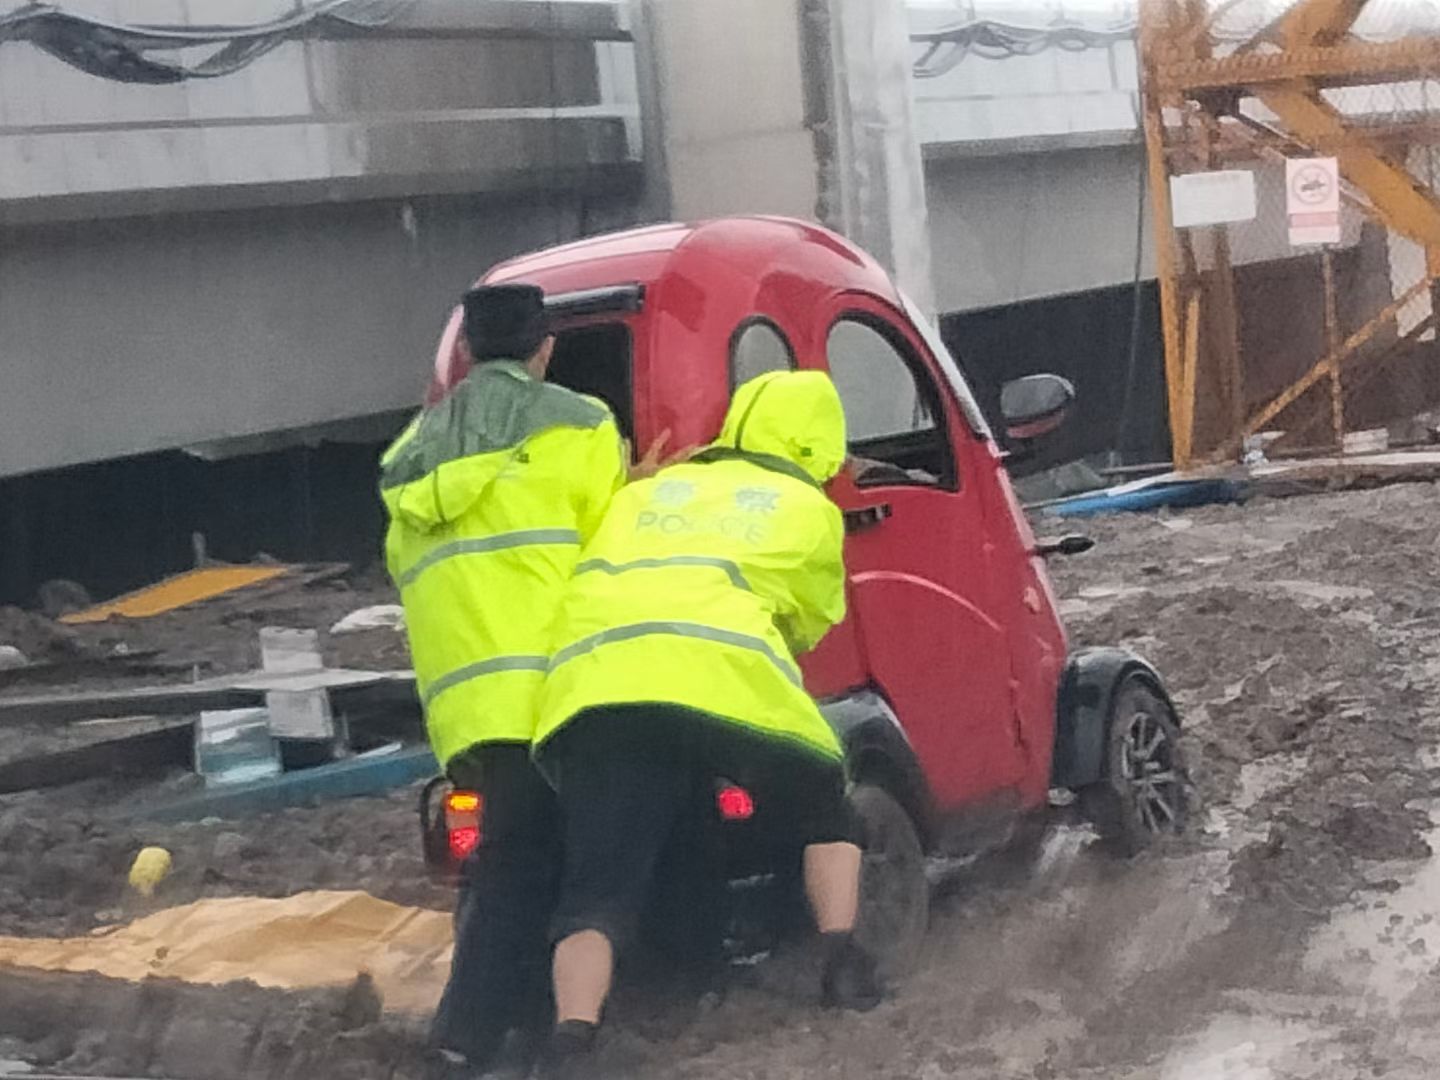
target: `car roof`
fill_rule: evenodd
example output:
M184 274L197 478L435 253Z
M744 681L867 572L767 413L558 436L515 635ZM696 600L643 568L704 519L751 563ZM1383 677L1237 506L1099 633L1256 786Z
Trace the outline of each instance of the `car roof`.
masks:
M692 224L673 223L647 226L576 241L511 259L493 268L484 279L487 283L526 282L540 286L551 296L637 283L649 289L682 279L739 292L756 291L764 282L784 273L788 289L808 291L821 295L853 290L872 293L897 306L900 299L888 275L876 261L845 239L813 223L781 217L748 216L716 219Z

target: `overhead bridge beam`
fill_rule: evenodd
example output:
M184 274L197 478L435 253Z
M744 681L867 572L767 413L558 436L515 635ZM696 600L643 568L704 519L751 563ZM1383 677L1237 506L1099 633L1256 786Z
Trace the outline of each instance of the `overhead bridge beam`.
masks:
M320 24L313 36L336 39L388 37L455 38L508 38L604 41L633 41L628 12L624 5L588 0L551 0L545 3L521 0L428 0L412 5L385 23L375 28L333 20Z
M1352 41L1336 45L1293 49L1280 52L1240 52L1214 59L1166 60L1162 52L1156 68L1156 87L1162 92L1180 94L1234 88L1256 88L1303 79L1325 87L1398 81L1430 77L1440 66L1440 37L1416 37L1387 42Z

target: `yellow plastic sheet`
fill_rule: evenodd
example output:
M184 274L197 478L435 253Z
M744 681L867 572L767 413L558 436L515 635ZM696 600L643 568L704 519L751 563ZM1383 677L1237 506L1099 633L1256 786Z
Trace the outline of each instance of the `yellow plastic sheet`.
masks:
M136 982L152 975L211 985L247 979L266 987L292 989L347 985L363 970L371 973L389 1011L416 1012L433 1010L445 983L452 949L451 916L444 912L396 905L357 891L310 891L279 900L247 897L210 899L158 912L124 926L104 929L79 938L51 939L0 937L0 965L68 972L87 972Z
M290 568L282 565L270 566L221 566L193 570L166 579L156 584L84 610L63 616L60 621L71 625L98 622L114 616L142 618L160 614L206 599L277 577L288 572Z

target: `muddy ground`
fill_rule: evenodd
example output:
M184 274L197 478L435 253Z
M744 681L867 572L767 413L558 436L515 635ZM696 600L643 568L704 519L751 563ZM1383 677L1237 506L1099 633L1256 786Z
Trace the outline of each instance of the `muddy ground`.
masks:
M30 695L50 691L83 691L189 680L251 670L260 666L259 630L265 626L316 629L327 665L381 668L409 666L402 639L383 629L333 635L329 630L342 616L365 606L396 602L396 593L379 565L356 569L340 564L318 567L295 567L285 576L165 614L137 620L119 619L69 626L11 606L0 606L0 644L18 648L32 664L23 670L0 670L0 696Z
M16 647L31 663L20 669L0 669L0 703L14 698L116 691L200 680L255 670L261 666L260 630L271 626L317 631L320 651L327 666L373 670L406 669L410 663L403 635L387 628L334 633L330 629L345 615L368 606L397 603L396 592L378 565L358 570L338 565L325 568L297 567L287 576L158 616L69 626L11 606L0 606L0 645ZM7 724L0 735L0 765L39 754L68 750L165 726L175 718L116 718L61 726L50 723Z
M741 975L718 1009L634 1008L608 1031L604 1056L616 1077L722 1080L880 1077L911 1080L1329 1080L1433 1078L1440 1042L1440 861L1431 856L1432 810L1440 800L1440 487L1413 486L1082 523L1101 546L1053 568L1076 644L1128 643L1156 661L1184 714L1199 802L1191 838L1123 865L1104 857L1077 827L1057 827L1031 861L999 861L967 872L938 899L926 962L881 1009L862 1017L825 1015L814 1007L810 980L794 980L782 965ZM121 885L125 865L139 843L163 843L176 853L176 870L155 903L237 893L276 895L312 887L360 887L398 901L443 907L449 895L424 882L413 839L412 792L241 822L150 828L117 821L117 809L154 794L113 780L0 800L0 933L74 933L136 914ZM363 993L288 994L251 988L133 987L81 976L0 975L0 1056L65 1070L179 1077L414 1076L416 1022L375 1012Z

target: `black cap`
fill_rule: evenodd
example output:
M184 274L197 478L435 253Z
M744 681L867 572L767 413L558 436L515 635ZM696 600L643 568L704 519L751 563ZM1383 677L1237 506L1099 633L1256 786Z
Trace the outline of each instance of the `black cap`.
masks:
M525 284L479 286L466 293L463 298L465 336L474 360L508 359L523 360L534 354L550 331L544 304L544 293L539 287Z

